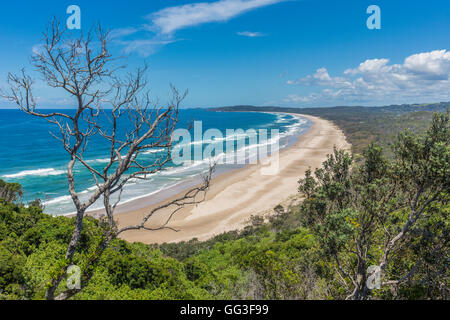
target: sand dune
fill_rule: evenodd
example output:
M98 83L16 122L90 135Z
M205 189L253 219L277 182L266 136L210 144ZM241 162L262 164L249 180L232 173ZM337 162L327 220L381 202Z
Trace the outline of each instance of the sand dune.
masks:
M227 231L243 228L251 216L266 214L290 196L297 193L298 181L309 167L313 169L320 167L328 154L332 153L334 147L349 149L350 145L346 141L344 134L330 122L316 117L301 115L313 122L311 129L299 139L299 141L290 147L280 152L279 174L273 176L261 175L262 164L250 165L244 168L226 173L214 179L205 201L197 205L184 208L171 220L169 226L181 231L175 232L170 230L148 231L130 231L120 235L123 239L132 242L158 243L186 241L195 238L204 240ZM142 218L153 206L146 208L118 214L117 219L119 227L138 224ZM160 213L149 221L149 226L157 226L168 217L170 211Z

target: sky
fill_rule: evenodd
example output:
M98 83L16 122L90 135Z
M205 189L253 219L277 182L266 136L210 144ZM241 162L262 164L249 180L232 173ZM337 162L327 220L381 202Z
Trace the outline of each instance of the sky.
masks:
M111 32L111 52L127 56L127 65L131 68L148 63L151 93L161 101L167 100L170 84L189 93L183 104L185 108L239 105L266 105L298 107L319 107L343 105L362 105L371 106L410 103L430 103L450 100L450 25L450 1L446 0L340 0L187 0L67 1L63 0L23 1L2 1L0 9L0 87L6 88L7 72L18 72L23 68L32 72L30 57L41 42L42 32L54 15L65 21L70 15L66 13L68 5L77 5L81 10L81 30L87 30L98 21ZM35 92L39 107L64 108L73 107L73 101L61 93L47 88L37 75L31 74L36 77ZM367 22L370 16L366 11L371 4L380 7L381 29L368 29ZM0 99L0 108L12 107L8 102Z

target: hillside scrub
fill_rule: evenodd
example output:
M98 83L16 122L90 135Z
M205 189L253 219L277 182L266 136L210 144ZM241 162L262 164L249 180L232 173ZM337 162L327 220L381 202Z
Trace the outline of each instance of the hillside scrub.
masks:
M405 130L392 141L392 156L386 158L384 148L373 143L365 147L357 163L352 155L337 149L317 171L308 171L307 176L299 181L299 192L307 198L304 202L287 210L277 210L268 223L256 222L243 230L226 233L204 242L196 240L175 244L154 245L132 244L118 239L114 239L96 264L89 264L106 227L101 221L87 217L74 259L76 266L91 265L92 277L85 288L70 299L337 299L447 299L449 291L449 179L450 173L449 114L435 114L427 131L423 134L415 134ZM46 289L56 265L65 263L61 257L69 241L75 222L74 218L48 216L38 205L25 206L15 199L0 199L0 299L44 299ZM368 269L372 264L381 268L381 287L373 290L367 289ZM57 293L66 289L64 280L57 289Z

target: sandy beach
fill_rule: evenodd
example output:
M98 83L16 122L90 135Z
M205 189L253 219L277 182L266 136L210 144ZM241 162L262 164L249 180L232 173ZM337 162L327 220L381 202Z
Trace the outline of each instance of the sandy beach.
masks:
M297 194L298 180L304 176L306 170L310 167L314 169L320 167L328 154L332 153L334 146L349 150L350 146L347 142L342 131L330 122L319 118L305 115L299 115L312 121L311 129L299 138L298 142L280 152L279 157L279 171L277 175L261 175L262 164L250 165L244 168L228 172L213 179L211 187L206 196L205 201L195 206L188 206L179 211L172 219L168 226L178 230L178 233L168 229L155 231L129 231L122 234L121 238L129 242L158 243L166 243L188 241L194 238L205 240L224 232L240 229L247 225L252 215L267 215L273 213L273 208ZM143 216L158 204L154 204L145 208L125 210L116 216L119 227L139 224ZM170 216L171 211L167 210L160 212L149 220L147 226L152 227L158 226Z

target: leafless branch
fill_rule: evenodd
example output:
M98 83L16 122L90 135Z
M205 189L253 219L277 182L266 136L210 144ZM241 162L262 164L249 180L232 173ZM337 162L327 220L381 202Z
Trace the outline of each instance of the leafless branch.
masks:
M23 70L17 75L10 73L8 77L9 90L0 92L0 96L14 103L27 114L44 119L55 126L56 132L51 132L70 157L67 167L67 179L69 192L76 209L75 228L66 252L66 259L70 264L77 249L83 227L83 221L86 211L102 197L106 215L107 231L103 240L99 246L99 255L90 263L95 263L109 243L120 234L129 230L142 229L150 231L162 229L171 229L168 224L174 215L183 207L204 200L198 196L204 194L209 187L214 167L210 168L201 185L189 191L182 197L152 210L138 226L131 226L118 230L114 219L114 211L120 201L124 187L133 179L144 180L163 169L171 160L171 152L173 145L172 136L178 122L178 110L187 93L181 93L171 86L171 99L165 107L151 99L146 78L147 65L132 72L120 72L123 66L118 65L108 49L108 33L99 26L90 30L87 34L75 38L54 18L43 35L43 47L32 56L32 63L36 71L50 88L60 89L76 103L76 110L73 114L68 112L45 112L39 109L33 93L33 79ZM76 164L80 164L89 171L97 187L87 200L81 200L76 190L77 181L74 169ZM108 162L100 169L90 164L85 157L94 136L108 147ZM145 225L148 219L164 208L175 208L166 221L160 227L150 228ZM64 276L64 272L58 272L58 276L53 279L46 293L47 299L67 298L75 292L66 292L55 298L55 291ZM142 155L153 150L165 150L150 160ZM117 195L116 201L111 200L112 195Z

